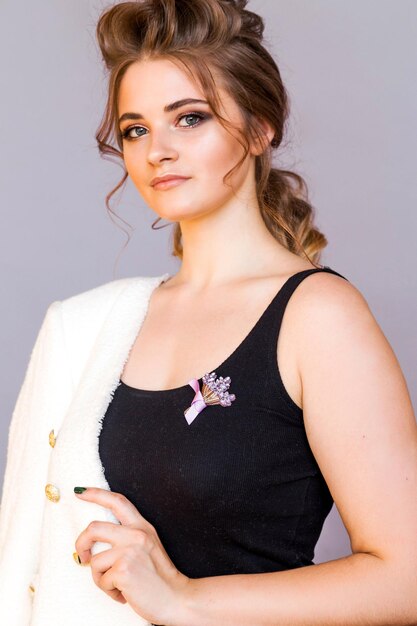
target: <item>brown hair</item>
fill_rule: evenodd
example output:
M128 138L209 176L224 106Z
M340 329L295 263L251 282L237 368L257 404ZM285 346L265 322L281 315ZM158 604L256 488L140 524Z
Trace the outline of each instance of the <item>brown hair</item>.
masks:
M137 60L166 58L179 65L199 84L215 116L224 127L231 126L220 114L217 106L219 102L212 71L218 76L240 109L243 121L243 133L236 128L245 153L241 160L225 177L237 169L248 155L250 139L262 140L262 131L258 123L259 119L265 119L274 129L274 137L263 153L255 157L255 169L257 198L263 219L268 229L281 244L300 256L304 255L314 264L318 264L321 249L327 245L327 238L313 225L314 209L309 202L306 183L300 175L292 171L272 167L272 151L281 145L289 112L289 98L276 63L262 44L264 27L264 21L260 16L246 9L247 0L139 0L118 3L104 10L97 21L96 34L105 65L109 73L108 98L101 124L95 135L101 156L114 155L123 160L123 142L118 126L118 94L121 81L128 67ZM172 255L182 259L182 245L180 223L174 223ZM111 213L109 199L126 181L128 174L125 169L124 177L106 197L106 206Z

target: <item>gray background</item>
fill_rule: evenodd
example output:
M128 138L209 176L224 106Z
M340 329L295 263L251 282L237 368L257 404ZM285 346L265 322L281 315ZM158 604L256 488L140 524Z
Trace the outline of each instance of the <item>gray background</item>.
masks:
M178 261L170 255L171 226L152 232L150 225L157 216L142 202L130 179L121 200L112 205L115 211L135 229L127 249L126 225L108 217L103 198L121 177L122 168L99 158L94 136L103 111L106 83L94 36L96 18L106 3L96 0L42 0L35 2L0 1L1 125L1 261L2 275L0 472L3 476L9 422L36 335L48 304L122 276L153 275L178 271ZM291 98L292 112L285 154L281 154L279 163L300 173L309 185L311 201L317 209L316 222L330 240L321 260L343 274L361 290L400 361L415 407L417 395L417 339L415 330L417 295L415 234L417 230L416 204L417 90L417 0L256 0L247 5L266 19L266 41L276 58ZM334 506L325 524L316 552L316 563L350 554L349 537Z

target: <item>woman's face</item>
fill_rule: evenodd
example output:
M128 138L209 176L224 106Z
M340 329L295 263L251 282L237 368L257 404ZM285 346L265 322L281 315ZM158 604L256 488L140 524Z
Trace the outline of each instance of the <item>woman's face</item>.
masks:
M234 136L223 128L211 111L208 105L201 102L174 104L181 101L191 99L205 100L204 96L184 71L170 61L160 59L135 62L127 69L120 86L118 105L120 131L124 134L123 143L124 162L129 176L147 204L162 218L173 221L181 221L194 218L221 208L234 196L233 189L223 183L223 177L243 155L243 148ZM227 182L237 191L244 184L254 186L254 160L249 154L243 165ZM220 111L223 116L240 125L242 120L238 108L232 100L222 89L217 89L223 106ZM178 185L166 189L154 188L151 184L152 178L171 174L190 177ZM164 110L171 104L170 110Z

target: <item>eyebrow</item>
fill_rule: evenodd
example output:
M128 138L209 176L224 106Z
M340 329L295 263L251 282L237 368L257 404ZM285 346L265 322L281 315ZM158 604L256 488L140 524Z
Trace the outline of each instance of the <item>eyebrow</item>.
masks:
M208 102L204 100L192 98L184 98L186 99L179 100L169 104L164 107L164 112L170 112L179 108L186 105L194 103L199 103L208 104ZM119 124L126 120L137 120L144 119L144 116L142 114L133 112L125 112L119 119Z

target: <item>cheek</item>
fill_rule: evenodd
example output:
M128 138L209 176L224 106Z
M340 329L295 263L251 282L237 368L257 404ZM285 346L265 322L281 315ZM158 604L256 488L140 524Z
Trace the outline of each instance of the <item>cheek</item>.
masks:
M140 188L147 184L144 178L144 163L143 156L141 155L139 150L134 150L127 148L124 153L124 164L126 169L129 176L132 180L136 187Z
M194 158L195 168L196 174L201 176L201 180L206 180L209 184L214 183L221 186L223 177L233 168L235 167L243 155L243 148L236 139L229 135L225 136L214 133L206 137L204 144ZM241 168L234 172L232 176L227 179L227 183L230 184L239 179L243 170ZM190 170L193 171L193 165Z

